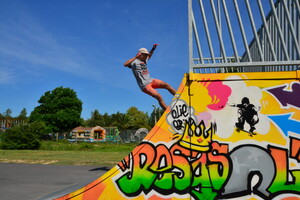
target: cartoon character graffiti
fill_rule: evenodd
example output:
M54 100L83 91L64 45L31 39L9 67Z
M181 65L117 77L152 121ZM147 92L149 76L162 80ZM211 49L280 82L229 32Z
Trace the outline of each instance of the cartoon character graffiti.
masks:
M244 97L241 102L241 104L226 104L232 107L238 107L238 122L235 124L238 129L240 129L244 130L244 126L246 121L250 126L250 130L248 131L252 134L255 129L256 131L255 125L259 122L258 113L259 109L260 111L260 107L256 108L252 103L251 105L249 98L245 97Z

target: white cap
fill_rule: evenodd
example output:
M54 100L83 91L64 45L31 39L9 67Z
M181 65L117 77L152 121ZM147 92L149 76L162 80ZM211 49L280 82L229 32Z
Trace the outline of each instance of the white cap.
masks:
M148 50L145 48L141 48L141 50L140 48L138 52L144 54L149 54Z

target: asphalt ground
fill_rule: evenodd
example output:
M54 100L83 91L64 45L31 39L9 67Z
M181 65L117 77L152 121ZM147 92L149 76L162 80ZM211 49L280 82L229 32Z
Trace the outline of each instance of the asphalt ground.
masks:
M55 165L26 164L25 164L0 163L0 200L30 200L43 199L43 197L61 190L74 186L90 182L95 179L99 177L110 169L106 167L92 166Z

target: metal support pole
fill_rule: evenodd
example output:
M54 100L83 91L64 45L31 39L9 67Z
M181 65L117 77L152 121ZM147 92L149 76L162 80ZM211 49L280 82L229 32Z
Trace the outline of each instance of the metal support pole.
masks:
M194 66L193 59L193 27L192 23L193 25L192 19L193 21L192 14L192 0L188 0L188 26L189 42L189 73L192 73L193 71L193 64Z

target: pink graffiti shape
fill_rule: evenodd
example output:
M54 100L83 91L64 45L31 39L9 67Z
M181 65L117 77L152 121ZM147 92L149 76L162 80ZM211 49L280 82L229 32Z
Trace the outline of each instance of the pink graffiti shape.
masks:
M223 109L228 101L228 98L231 94L231 89L229 86L225 85L220 81L216 81L218 82L211 82L207 87L210 97L211 95L212 100L211 104L207 106L212 110L219 110Z

